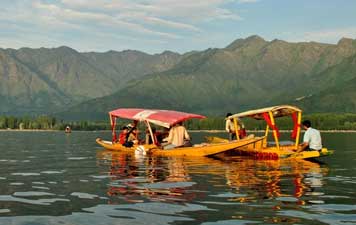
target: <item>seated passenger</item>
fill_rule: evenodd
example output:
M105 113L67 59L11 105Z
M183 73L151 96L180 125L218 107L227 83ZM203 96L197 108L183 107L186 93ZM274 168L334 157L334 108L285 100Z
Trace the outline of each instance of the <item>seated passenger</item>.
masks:
M125 143L123 145L127 147L131 147L135 144L139 144L138 133L137 129L138 128L134 127L129 131L128 131L127 135L127 139Z
M190 137L185 128L182 124L182 122L180 122L170 129L168 137L165 139L167 142L167 143L164 147L164 149L172 149L176 147L185 146L189 146L185 144L190 141Z
M131 142L135 143L133 144L138 144L139 142L138 135L138 131L136 127L133 127L131 131L132 132L129 132L128 140L126 141Z
M128 134L128 127L126 126L125 125L122 129L122 130L119 136L119 143L121 144L125 144L127 142Z
M242 120L238 120L239 132L238 131L239 135L239 138L242 139L246 137L247 137L247 135L244 123L243 124Z

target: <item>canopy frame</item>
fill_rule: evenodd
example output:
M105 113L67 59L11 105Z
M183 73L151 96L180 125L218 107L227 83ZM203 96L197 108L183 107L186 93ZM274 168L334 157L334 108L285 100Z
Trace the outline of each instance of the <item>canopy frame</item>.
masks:
M288 105L281 105L259 109L246 111L247 112L238 113L230 116L226 119L233 119L237 138L239 141L239 134L238 136L239 130L238 121L239 119L249 117L258 120L265 120L267 124L266 126L265 133L266 141L263 146L267 146L267 137L271 128L274 140L276 144L276 147L279 151L280 149L279 131L275 120L278 117L291 116L294 126L292 135L295 135L295 145L296 150L298 148L301 129L300 122L301 124L302 110L297 107Z
M115 129L116 125L116 118L130 119L136 121L144 122L149 132L152 142L155 143L155 138L150 123L160 126L168 128L172 127L176 124L193 118L202 119L207 118L203 115L181 112L179 111L167 110L145 109L135 108L120 108L109 112L109 115L112 132L112 141L115 142L117 141L117 137Z

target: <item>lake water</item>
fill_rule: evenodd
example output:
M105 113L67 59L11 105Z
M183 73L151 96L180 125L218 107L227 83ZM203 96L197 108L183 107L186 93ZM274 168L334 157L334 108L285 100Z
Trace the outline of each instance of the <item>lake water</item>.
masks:
M294 161L256 161L246 158L238 157L222 160L200 157L196 158L182 157L169 158L127 155L102 150L95 142L96 137L110 138L110 132L74 132L68 135L61 132L0 132L0 224L26 225L59 224L66 225L81 224L85 225L100 224L106 225L129 224L220 224L224 225L237 224L356 224L356 133L322 133L324 144L335 151L334 155L325 159L320 163L302 160ZM193 139L197 141L206 134L192 133Z

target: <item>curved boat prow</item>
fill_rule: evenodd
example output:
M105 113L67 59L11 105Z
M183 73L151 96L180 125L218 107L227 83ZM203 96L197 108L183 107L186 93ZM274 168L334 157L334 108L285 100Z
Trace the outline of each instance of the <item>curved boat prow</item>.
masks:
M288 156L288 158L305 159L312 158L316 158L328 156L333 154L334 152L333 150L329 150L326 148L324 148L320 151L304 151L295 153Z

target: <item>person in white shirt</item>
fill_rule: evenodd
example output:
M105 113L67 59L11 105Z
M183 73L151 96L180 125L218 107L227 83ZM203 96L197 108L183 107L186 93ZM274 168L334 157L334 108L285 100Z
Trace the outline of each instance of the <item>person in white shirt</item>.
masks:
M303 129L307 130L306 131L303 138L303 143L300 144L300 148L299 151L307 150L311 150L311 151L315 150L320 151L322 148L322 141L320 133L318 130L311 127L311 122L308 120L306 120L302 122Z
M229 141L236 140L236 135L235 126L233 120L234 119L228 119L228 117L232 115L231 113L227 113L226 116L225 130L229 133ZM244 125L241 120L238 120L238 124L237 124L239 132L239 137L240 139L246 137L246 133Z
M236 135L234 123L232 119L228 119L228 117L232 115L231 113L227 113L226 115L225 128L226 131L229 135L229 140L231 141L236 139Z
M182 122L180 122L170 129L169 134L169 136L164 140L167 141L166 146L165 144L164 149L171 149L185 145L185 141L189 141L190 139L190 137L185 128L182 124Z

